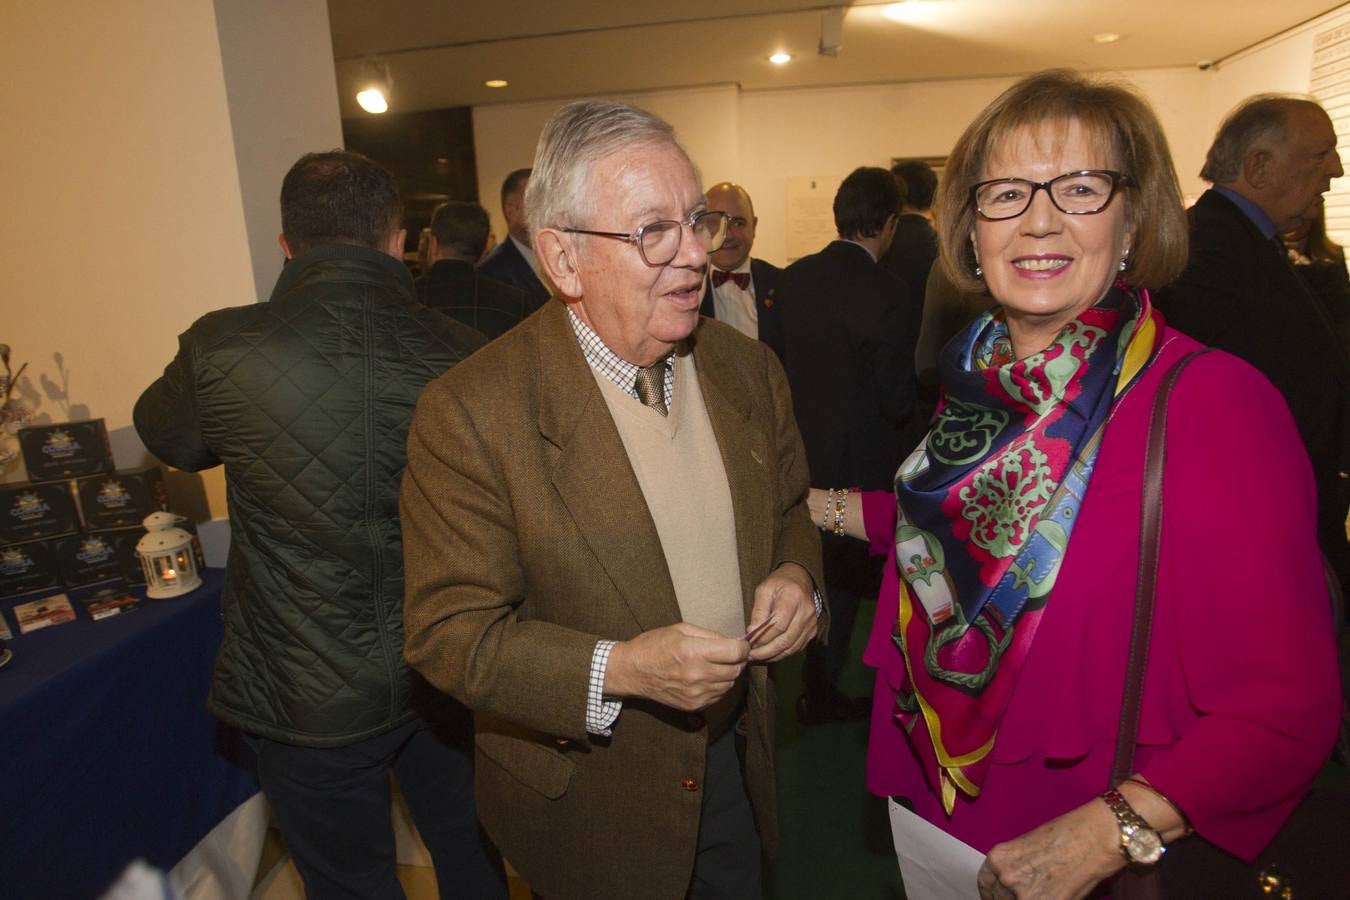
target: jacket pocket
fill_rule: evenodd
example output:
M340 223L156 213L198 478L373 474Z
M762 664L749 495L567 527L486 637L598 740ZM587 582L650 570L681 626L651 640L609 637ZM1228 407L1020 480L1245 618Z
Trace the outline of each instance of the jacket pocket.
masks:
M556 749L541 742L537 739L490 730L483 730L481 726L475 736L476 746L481 753L523 784L550 800L556 800L565 793L575 769L574 762Z

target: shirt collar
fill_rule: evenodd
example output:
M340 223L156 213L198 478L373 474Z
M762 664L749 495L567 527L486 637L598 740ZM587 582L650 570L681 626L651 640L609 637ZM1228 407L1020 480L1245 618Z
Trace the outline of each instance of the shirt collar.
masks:
M508 239L513 243L518 251L529 264L532 269L535 267L535 255L531 247L516 239L514 236L508 235Z
M579 318L569 303L567 310L569 320L587 363L592 369L635 399L639 396L636 387L636 377L640 367L624 359L607 346L597 333ZM662 361L665 365L664 392L667 406L671 406L673 399L673 352Z
M849 243L858 246L868 253L873 262L877 262L877 257L869 247L857 241L841 237L838 239L842 242Z
M1259 206L1251 200L1236 191L1221 185L1215 184L1212 189L1232 202L1239 208L1258 229L1263 236L1268 239L1273 239L1277 232L1276 226Z
M722 269L709 261L710 270L723 271L734 273L746 273L750 272L751 266L751 259L748 255L742 262L742 263L733 269L729 270Z

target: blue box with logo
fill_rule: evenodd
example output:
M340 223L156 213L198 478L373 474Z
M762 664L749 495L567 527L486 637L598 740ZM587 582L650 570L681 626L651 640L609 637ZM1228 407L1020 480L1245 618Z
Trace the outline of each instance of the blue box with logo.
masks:
M52 543L45 539L0 546L0 598L9 598L39 591L62 587L61 575Z
M67 534L79 528L70 482L63 482L0 484L0 545Z
M55 563L59 570L62 583L67 587L78 587L107 581L124 579L124 564L120 549L108 534L80 533L48 542L53 546Z
M82 421L35 426L20 429L18 435L25 466L30 480L35 482L77 477L112 471L114 467L110 444L103 418Z
M76 480L76 487L82 519L86 528L92 530L109 528L140 527L145 517L154 512L168 509L163 472L157 465L143 468L82 477Z

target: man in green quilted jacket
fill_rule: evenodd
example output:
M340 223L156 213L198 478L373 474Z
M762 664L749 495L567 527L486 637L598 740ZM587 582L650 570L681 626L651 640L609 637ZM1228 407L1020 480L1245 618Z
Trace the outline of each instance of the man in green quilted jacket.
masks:
M482 836L474 806L468 712L414 678L403 662L403 570L398 495L409 423L421 388L481 345L478 333L417 302L411 277L401 261L405 235L399 193L390 172L358 154L336 151L303 156L281 185L282 247L288 260L268 301L208 313L180 336L178 354L136 403L134 422L146 446L167 464L189 471L224 465L232 535L223 596L225 633L207 706L217 717L245 732L257 754L259 777L310 897L403 897L396 876L388 771L393 771L434 862L442 896L506 897L500 858Z

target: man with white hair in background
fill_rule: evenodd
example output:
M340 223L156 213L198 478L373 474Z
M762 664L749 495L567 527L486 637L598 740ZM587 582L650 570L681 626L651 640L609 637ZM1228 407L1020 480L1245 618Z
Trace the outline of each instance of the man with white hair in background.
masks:
M1213 185L1189 211L1191 248L1187 269L1156 301L1171 325L1205 343L1241 357L1262 371L1285 397L1309 455L1318 489L1320 545L1344 586L1350 589L1350 555L1345 532L1350 482L1350 353L1313 295L1293 269L1280 235L1319 215L1330 180L1343 175L1335 130L1327 113L1311 99L1265 93L1244 100L1221 124L1200 174Z

